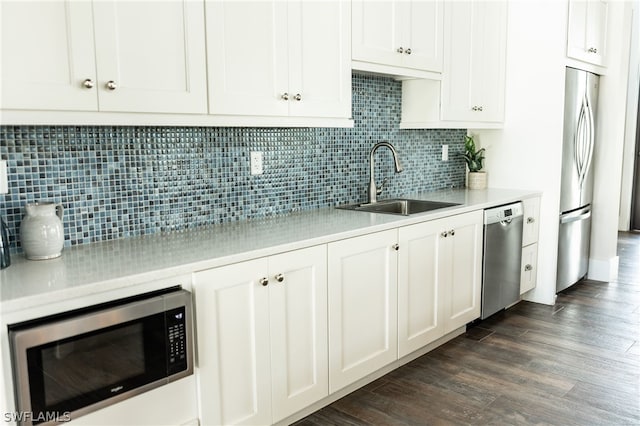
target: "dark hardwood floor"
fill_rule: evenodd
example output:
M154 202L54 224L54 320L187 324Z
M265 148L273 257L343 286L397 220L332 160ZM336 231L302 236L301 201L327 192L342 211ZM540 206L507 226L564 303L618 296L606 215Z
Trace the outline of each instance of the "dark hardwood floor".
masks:
M559 294L554 307L523 302L482 322L448 343L299 421L296 426L365 424L382 425L466 424L521 425L543 424L556 425L640 425L640 234L619 233L619 279L610 283L585 280Z

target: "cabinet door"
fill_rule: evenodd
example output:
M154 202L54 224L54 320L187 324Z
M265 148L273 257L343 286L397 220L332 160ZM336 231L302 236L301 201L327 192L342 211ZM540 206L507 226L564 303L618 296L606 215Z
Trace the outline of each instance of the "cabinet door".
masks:
M525 246L538 242L539 226L540 197L536 197L523 200L524 223L523 228L523 236L522 245Z
M402 357L424 346L442 336L442 320L439 308L440 287L440 276L439 261L442 257L440 241L440 233L443 229L442 221L432 221L399 229L398 284L398 342L399 357Z
M569 15L567 45L567 56L576 59L597 65L605 65L606 38L608 14L608 2L600 0L569 0Z
M0 109L36 109L93 111L97 110L97 87L86 87L83 82L89 79L88 86L96 83L95 59L94 52L92 7L90 2L68 1L1 1L1 62L2 63L0 105Z
M204 14L202 2L187 0L169 0L146 2L97 1L93 3L95 18L95 34L97 58L99 101L100 111L178 113L206 113L206 76ZM107 87L113 81L111 88Z
M288 51L287 40L288 36L287 3L280 1L229 1L207 0L206 5L208 78L209 86L209 113L214 114L271 116L288 116L289 102L283 98L290 96L288 92Z
M402 58L402 66L428 71L442 72L443 28L443 19L444 2L440 0L416 0L418 1L400 2L397 8L407 9L401 15L406 16L406 23L401 26L402 35L401 39L405 49Z
M288 12L289 80L287 89L290 94L290 116L351 118L351 63L350 48L351 40L349 3L340 1L302 1L289 3Z
M260 284L259 279L267 276L267 259L251 261L195 273L193 287L196 310L198 370L201 404L201 424L271 424L271 404L268 293L269 288Z
M441 275L442 300L444 324L444 335L480 317L481 311L483 217L482 210L469 213L454 216L444 220L445 228L442 232L448 232L447 236L441 238L442 254L440 263Z
M534 243L524 247L522 250L522 266L521 273L520 294L523 294L536 287L537 277L537 258L538 244Z
M445 57L442 84L442 99L441 114L442 120L499 122L504 120L504 99L506 50L507 2L499 1L462 1L458 2L447 2L445 6Z
M397 253L393 246L397 240L397 230L390 230L328 244L329 314L329 374L330 392L334 392L381 368L397 359Z
M401 47L401 31L397 19L397 2L391 0L381 1L353 0L352 5L352 60L388 65L401 66L403 55L397 50Z
M272 381L273 422L277 422L328 395L327 297L326 246L320 246L269 257L269 274Z

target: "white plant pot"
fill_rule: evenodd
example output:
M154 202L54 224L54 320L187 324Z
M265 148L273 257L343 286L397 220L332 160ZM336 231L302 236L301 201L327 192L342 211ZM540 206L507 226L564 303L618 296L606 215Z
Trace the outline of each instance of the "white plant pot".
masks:
M470 189L487 189L487 173L483 171L478 172L468 172L467 183L467 187Z

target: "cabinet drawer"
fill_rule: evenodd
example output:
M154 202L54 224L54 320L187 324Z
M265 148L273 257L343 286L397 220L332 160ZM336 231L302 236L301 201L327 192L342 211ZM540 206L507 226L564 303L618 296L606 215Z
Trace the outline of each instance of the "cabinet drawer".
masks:
M523 200L524 217L523 234L523 239L522 243L523 247L538 242L539 225L540 197L532 198Z
M526 246L522 250L521 276L520 291L521 295L536 287L537 271L537 258L538 244L536 243Z

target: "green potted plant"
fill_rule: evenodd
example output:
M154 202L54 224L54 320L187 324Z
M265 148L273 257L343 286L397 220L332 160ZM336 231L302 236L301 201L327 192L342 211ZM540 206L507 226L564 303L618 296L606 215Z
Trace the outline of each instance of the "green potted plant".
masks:
M467 187L470 189L485 189L487 185L487 181L486 172L482 171L483 165L485 149L483 148L477 150L473 136L465 136L465 151L463 155L469 171L467 178Z

